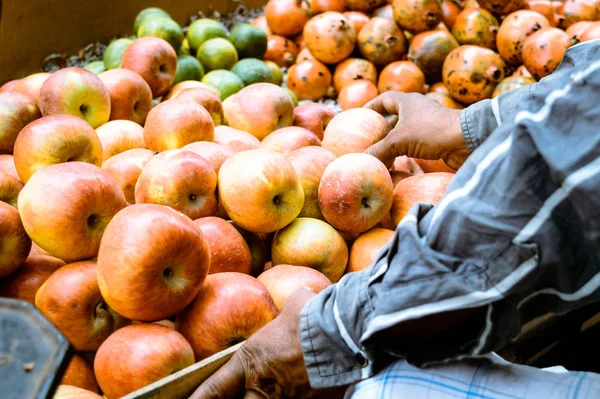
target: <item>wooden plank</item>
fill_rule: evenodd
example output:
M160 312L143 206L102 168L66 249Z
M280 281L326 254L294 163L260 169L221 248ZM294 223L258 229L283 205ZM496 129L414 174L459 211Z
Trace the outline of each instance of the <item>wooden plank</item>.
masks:
M194 391L197 387L228 361L241 346L243 342L218 353L170 376L145 387L126 396L120 399L181 399L188 398Z

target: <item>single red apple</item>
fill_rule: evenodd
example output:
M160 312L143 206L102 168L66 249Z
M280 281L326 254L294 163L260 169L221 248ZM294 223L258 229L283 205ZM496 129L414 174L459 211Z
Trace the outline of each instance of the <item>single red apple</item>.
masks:
M276 266L282 264L310 267L324 274L331 281L335 283L341 278L348 263L348 247L344 239L332 226L320 220L308 218L298 218L276 233L271 248L272 265Z
M66 385L78 387L96 393L98 392L98 385L94 373L93 368L84 361L80 356L73 354L65 372L64 373L60 381L60 385Z
M20 178L16 170L15 164L13 155L5 154L0 154L0 171L4 173L6 173L20 180Z
M286 155L287 160L292 164L300 179L303 188L304 196L304 206L298 216L324 220L324 217L320 209L318 199L318 189L321 178L327 166L336 159L335 155L325 148L313 146L309 146L294 151Z
M212 166L203 158L192 151L182 150L170 150L158 154L151 159L144 168L135 186L135 202L139 204L146 203L165 205L182 212L192 219L215 215L219 207L216 194L217 184L217 176Z
M98 285L96 261L83 261L65 265L53 273L38 290L35 299L35 305L54 325L66 337L76 350L85 352L96 351L108 336L129 322L108 306L102 298Z
M69 114L83 119L95 128L105 123L109 120L111 109L110 95L108 91L96 74L85 69L76 67L70 67L58 71L53 74L45 81L40 90L40 108L44 116L62 114Z
M311 131L321 140L323 140L326 127L336 114L335 111L326 105L312 102L308 102L297 106L294 110L294 125L297 126L303 127Z
M102 145L94 129L87 123L81 119L70 115L54 115L43 117L27 125L18 136L14 148L14 162L21 181L26 184L35 172L47 166L67 162L78 161L100 166L102 161Z
M25 229L30 237L42 248L54 256L69 262L93 258L97 255L101 240L106 226L116 213L126 206L126 200L122 190L112 176L98 167L84 162L70 162L46 167L38 171L29 181L22 190L18 200L18 207Z
M424 173L444 172L447 173L456 173L456 171L448 166L446 164L443 160L434 160L414 159L415 163L422 169Z
M152 323L147 324L133 324L117 331L106 340L97 352L94 363L94 368L97 380L104 394L110 399L119 398L179 371L194 364L194 354L190 345L181 334L166 327Z
M130 319L144 321L154 321L169 318L189 304L197 294L208 272L210 264L210 248L201 231L187 216L166 206L151 204L136 204L127 207L117 214L108 225L98 256L98 282L102 295L108 304L120 314ZM161 228L157 235L157 226Z
M266 271L259 276L257 280L264 284L271 295L277 307L281 310L289 297L301 289L305 288L317 293L331 285L331 281L323 274L316 270L308 267L288 265L277 265Z
M283 155L264 149L258 149L238 153L226 161L221 167L218 178L219 197L227 213L235 223L248 230L260 233L267 233L276 231L285 226L295 219L303 207L304 196L301 184L296 171Z
M55 257L44 255L30 255L16 272L5 278L0 281L0 296L23 300L28 302L34 304L37 291L41 286L50 276L54 272L66 264L65 262Z
M144 137L147 147L155 151L164 151L174 149L178 149L188 144L198 141L213 141L214 135L214 123L208 111L194 101L188 98L175 98L161 103L152 109L148 115L144 129Z
M393 193L393 205L391 211L392 218L395 224L398 225L411 208L417 203L423 203L435 205L442 199L454 175L451 173L438 172L436 173L429 173L413 176L400 181L396 186Z
M165 101L175 97L183 90L187 89L198 88L203 88L208 89L214 92L215 94L220 95L219 91L215 87L193 80L187 80L178 83L172 86L168 92L163 96L162 95L162 100Z
M229 158L235 154L232 150L225 146L217 143L204 141L199 141L187 145L182 148L182 150L187 150L195 153L203 158L210 163L217 174L219 171L223 163Z
M260 148L261 142L254 136L246 132L226 126L216 126L214 130L214 142L224 145L234 152L238 152Z
M177 54L171 45L166 41L160 38L154 37L143 37L135 40L124 52L121 65L122 68L131 70L139 74L148 84L154 97L159 97L168 91L174 80L177 67Z
M143 125L148 113L152 107L152 92L150 87L142 77L135 72L128 69L118 68L99 73L98 77L103 83L109 93L111 104L110 120L128 120Z
M34 242L32 240L32 247L29 256L42 255L51 256L49 253L40 247Z
M7 82L0 86L0 93L9 92L14 92L13 90L15 86L19 83L21 79L15 79Z
M16 272L27 258L31 248L31 240L27 234L20 217L19 212L16 208L4 202L0 202L0 239L1 244L0 247L0 278L6 277Z
M327 222L337 229L348 233L357 234L368 230L380 222L391 209L393 193L393 183L388 170L383 163L376 158L367 154L358 153L344 155L331 163L324 172L320 183L318 193L320 208Z
M278 310L265 286L254 278L245 274L229 272L209 275L192 303L177 315L176 328L190 342L197 362L227 348L245 340L277 316Z
M3 172L0 172L0 201L4 202L16 208L17 206L17 200L20 193L23 187L21 181L14 177Z
M143 129L140 125L134 122L126 120L114 120L104 124L96 129L96 133L102 145L103 151L103 162L115 155L131 149L147 148L144 140Z
M221 125L224 119L222 103L218 94L213 90L201 87L190 88L177 91L172 98L187 98L192 100L202 106L208 111L212 118L215 126Z
M293 125L294 117L294 106L290 95L285 89L274 84L268 83L257 83L246 87L226 99L223 103L223 107L226 124L236 129L240 129L249 133L261 140L277 129Z
M17 137L21 130L28 124L36 119L40 118L41 114L36 102L29 97L19 93L13 92L8 92L4 93L0 93L0 153L8 154L12 154L14 145Z
M202 231L209 245L211 253L211 261L209 274L225 272L236 272L250 274L252 267L252 255L249 248L241 234L237 231L233 225L223 219L216 217L205 217L193 221Z
M383 116L373 110L365 108L357 108L344 111L335 116L327 126L322 142L322 146L332 151L335 155L339 157L345 154L354 153L362 153L369 147L384 138L387 134L391 127Z
M56 390L52 399L103 399L103 397L94 392L74 386L68 385L59 385Z
M51 75L50 73L46 72L39 72L41 73L36 73L19 80L13 87L12 85L11 91L20 93L26 95L36 101L37 104L40 105L40 91L43 84Z
M145 166L155 154L152 150L138 148L125 151L109 158L101 165L103 169L113 176L123 191L127 202L131 204L135 203L135 186Z
M394 231L381 228L374 228L358 236L351 248L348 266L345 273L360 271L374 264L382 249L391 241L394 236Z
M267 149L286 154L303 147L312 146L321 146L321 142L316 135L309 130L301 127L293 126L279 129L273 132L262 141L261 146Z
M234 227L241 235L245 241L249 248L251 253L252 259L252 266L250 274L254 277L257 277L263 272L266 260L267 254L265 243L261 238L259 234L251 232L242 228L231 221L229 221Z

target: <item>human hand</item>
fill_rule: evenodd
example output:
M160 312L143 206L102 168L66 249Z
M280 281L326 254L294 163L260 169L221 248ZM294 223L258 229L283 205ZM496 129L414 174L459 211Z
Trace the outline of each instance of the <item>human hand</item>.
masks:
M450 168L458 169L470 154L460 126L460 110L449 109L430 99L420 94L414 93L403 93L390 91L378 96L364 106L384 115L397 115L398 121L393 129L382 140L368 148L365 152L376 157L390 168L396 157L404 155L414 158L433 160L443 159Z
M311 391L300 342L300 313L305 303L315 295L311 290L303 289L291 296L287 301L279 316L248 339L227 363L199 387L189 399L232 399L245 390L245 399L266 398L297 398L311 397Z

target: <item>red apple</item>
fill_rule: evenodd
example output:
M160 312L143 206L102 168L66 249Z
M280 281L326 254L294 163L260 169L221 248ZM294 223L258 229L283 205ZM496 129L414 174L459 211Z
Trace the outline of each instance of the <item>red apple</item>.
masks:
M59 385L56 390L52 399L103 399L103 397L94 392L74 386L68 385Z
M311 267L322 273L331 281L335 283L341 278L348 263L348 247L342 236L330 225L320 220L308 218L298 218L276 233L271 248L272 265L276 266L282 264Z
M135 186L144 167L155 154L152 150L138 148L125 151L119 154L113 156L106 160L102 165L103 169L113 176L123 191L127 202L131 204L135 203Z
M275 131L268 136L262 141L261 146L267 149L286 154L303 147L312 146L321 146L321 142L315 134L304 128L293 126L290 127L282 128Z
M54 256L69 262L93 258L97 255L103 233L108 223L118 211L127 206L123 192L115 180L108 173L93 165L81 162L70 162L46 167L35 174L22 190L18 200L18 207L25 229L31 238L42 248Z
M211 253L211 261L209 274L225 272L236 272L250 274L252 267L252 255L248 246L242 236L233 225L223 219L216 217L204 217L194 221L203 233L209 245Z
M29 256L42 255L51 256L48 252L44 250L40 247L34 242L32 240L32 247Z
M220 95L219 91L215 87L193 80L187 80L178 83L172 86L170 90L162 97L162 100L165 101L177 96L179 92L186 89L199 88L205 88L210 90L214 92L215 94Z
M35 300L35 296L38 290L41 286L50 276L54 272L66 264L65 262L55 257L44 255L30 255L16 272L5 278L0 281L0 296L23 300L33 304Z
M176 73L177 65L177 54L171 45L166 41L160 38L154 37L142 37L134 41L124 52L121 65L122 68L132 70L141 76L148 83L154 98L159 97L168 91L172 84Z
M226 126L216 126L214 130L214 142L224 145L234 152L238 152L260 148L261 142L254 136L246 132Z
M11 91L20 93L26 95L34 100L40 106L40 90L45 81L52 75L47 72L42 72L40 73L36 73L19 80L13 87L12 85Z
M308 102L297 106L294 110L294 125L296 126L303 127L313 132L321 140L323 140L326 127L336 114L331 108L323 104Z
M61 69L52 75L45 81L40 90L40 108L44 116L62 114L69 114L80 118L86 121L94 128L106 123L109 119L111 108L110 96L108 91L96 74L85 69L76 67Z
M448 166L446 164L443 160L432 160L418 159L414 159L415 163L422 169L424 173L444 172L447 173L456 173L456 171Z
M304 196L304 206L298 216L325 220L319 206L318 197L318 189L321 178L327 166L336 159L335 155L325 148L313 146L297 149L286 156L287 160L292 164L300 179L303 188Z
M20 180L19 176L16 170L14 159L13 155L5 154L0 154L0 171L16 178Z
M97 350L105 339L115 331L127 324L128 320L123 318L107 305L103 299L98 286L96 261L83 261L65 265L53 273L38 290L35 299L35 305L69 341L77 351L91 352Z
M60 381L60 385L66 385L78 387L96 393L98 392L98 385L94 373L93 368L89 365L79 356L74 354L71 359Z
M185 150L169 150L154 156L144 168L135 186L135 202L139 204L146 203L165 205L182 212L192 219L215 215L219 206L216 194L217 184L217 176L213 168L205 159L193 152Z
M261 238L259 234L248 231L238 226L234 223L230 221L232 225L241 235L248 246L250 250L252 258L252 264L251 273L250 273L253 277L257 277L263 272L266 260L267 254L265 243Z
M173 98L187 98L192 100L202 106L208 111L212 118L215 126L220 126L224 118L222 103L218 94L213 90L206 88L199 87L197 88L190 88L177 91Z
M14 145L17 137L21 130L28 124L36 119L40 118L41 114L36 102L29 97L19 93L11 92L0 93L0 153L8 154L12 154Z
M0 201L4 202L16 208L17 206L17 201L19 194L23 187L23 185L20 180L3 172L0 172Z
M351 248L349 262L345 273L355 272L360 271L374 264L382 249L391 241L394 236L394 231L381 228L374 228L358 236Z
M7 82L0 86L0 93L9 92L13 92L13 88L19 83L21 79L15 79Z
M210 163L217 174L219 171L223 163L236 153L225 146L217 143L205 141L199 141L186 145L181 149L193 152L200 156Z
M103 151L103 161L119 153L132 149L146 148L143 134L144 130L140 125L134 122L126 120L113 120L97 128L96 133L102 145Z
M376 226L376 227L385 229L395 231L397 225L393 222L393 220L391 216L391 212L388 212L384 217Z
M118 68L99 73L98 77L102 82L109 93L111 105L110 120L129 120L141 125L144 123L148 113L152 107L152 92L149 86L143 78L138 74L128 69Z
M151 204L135 204L124 209L114 217L107 227L105 237L102 241L98 257L98 280L101 292L107 303L120 314L130 319L142 321L155 321L168 318L181 310L191 302L198 292L208 272L210 264L210 248L201 231L187 216L166 206Z
M164 151L174 149L178 149L188 144L198 141L213 141L214 135L214 123L208 111L194 101L186 98L175 98L162 103L153 108L148 115L144 129L144 138L148 148L155 151Z
M133 324L117 331L107 339L97 352L94 363L94 368L97 380L104 394L110 399L119 398L190 366L194 363L194 354L190 345L181 334L166 327L152 323L147 324Z
M67 162L78 161L100 166L102 161L102 145L94 129L87 123L79 118L69 115L53 115L40 118L26 126L18 136L14 148L14 162L21 181L26 184L35 172L47 166Z
M429 173L413 176L400 181L396 186L393 193L393 205L391 211L392 218L395 224L398 225L411 208L417 203L423 203L435 205L442 199L454 175L451 173L438 172L436 173Z
M246 87L235 94L227 98L223 103L224 114L227 125L233 128L248 132L261 140L274 131L281 128L293 125L294 117L294 106L291 98L288 92L283 88L270 83L257 83Z
M301 184L296 171L283 155L263 149L257 149L238 153L226 161L221 167L218 178L219 197L227 213L235 223L248 230L259 233L267 233L276 231L285 226L295 219L303 207L304 196Z
M344 111L334 117L330 122L326 128L322 142L322 146L332 151L335 155L339 157L345 154L354 153L362 153L369 147L384 138L390 130L390 126L385 118L378 113L370 109L364 108L357 108Z
M389 172L383 163L376 158L367 154L358 153L344 155L332 162L323 173L319 187L318 195L320 208L327 222L337 229L347 233L358 234L368 230L380 222L391 209L393 194L393 184Z
M0 247L0 278L6 277L16 272L27 258L31 248L31 240L25 230L18 211L12 206L4 202L0 202L0 239L1 244Z
M308 267L288 265L277 265L261 274L257 279L263 283L271 295L277 307L281 310L289 297L301 289L305 288L317 293L331 285L331 281L323 274L316 270Z
M237 273L219 273L209 275L193 302L177 315L176 328L190 342L197 362L227 348L245 340L277 316L278 310L265 286L254 278L245 274Z

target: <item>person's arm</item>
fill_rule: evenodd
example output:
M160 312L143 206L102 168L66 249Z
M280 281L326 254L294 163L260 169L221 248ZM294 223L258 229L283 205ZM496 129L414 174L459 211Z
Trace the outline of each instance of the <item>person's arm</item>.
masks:
M308 302L302 311L301 328L302 347L311 385L317 388L348 384L371 376L381 365L380 359L390 356L403 357L418 365L481 354L501 348L519 332L521 325L543 312L562 313L594 300L593 293L600 288L598 260L600 256L600 139L597 133L600 117L597 94L600 90L600 55L599 51L595 57L598 62L574 68L571 74L523 101L513 123L504 125L485 142L482 149L471 156L457 175L444 199L434 208L423 205L413 208L397 229L394 239L372 267L360 273L347 275L337 284Z

